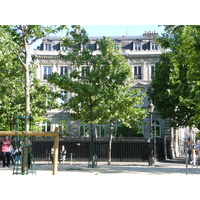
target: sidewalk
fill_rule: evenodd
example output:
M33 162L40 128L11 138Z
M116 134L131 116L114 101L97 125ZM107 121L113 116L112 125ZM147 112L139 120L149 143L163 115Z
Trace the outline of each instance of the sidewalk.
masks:
M74 163L67 162L63 165L58 164L58 175L109 175L146 175L186 175L186 171L185 156L184 157L180 157L173 159L162 161L160 161L156 162L154 166L148 166L148 162L112 162L110 166L107 165L107 162L98 162L98 164L97 168L88 168L88 163L86 162L72 162ZM52 175L52 165L51 163L43 162L36 162L36 175ZM2 168L0 164L0 175L12 175L13 167L12 165L10 168ZM198 169L198 167L193 168L190 166L188 166L188 174L192 173L193 175Z

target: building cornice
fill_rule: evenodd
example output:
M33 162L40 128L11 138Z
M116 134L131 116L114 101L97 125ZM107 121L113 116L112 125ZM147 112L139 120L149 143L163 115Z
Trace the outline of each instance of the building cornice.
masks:
M134 58L139 59L144 58L142 59L156 58L158 59L161 53L149 53L147 54L122 54L125 58L129 59ZM62 59L59 55L51 55L53 54L47 55L43 55L35 54L33 55L32 56L33 60L38 60L36 59L45 60L63 60L63 61L66 59Z
M138 59L145 59L154 58L159 59L160 55L161 54L155 54L151 53L153 54L122 54L125 58L129 59L133 58Z

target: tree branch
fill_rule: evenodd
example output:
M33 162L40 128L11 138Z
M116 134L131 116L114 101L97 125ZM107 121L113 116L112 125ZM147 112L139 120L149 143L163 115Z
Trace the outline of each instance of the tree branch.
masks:
M19 59L19 60L23 66L26 71L26 65L23 61L20 56L17 52L13 50L13 52L16 56L17 54L17 56Z

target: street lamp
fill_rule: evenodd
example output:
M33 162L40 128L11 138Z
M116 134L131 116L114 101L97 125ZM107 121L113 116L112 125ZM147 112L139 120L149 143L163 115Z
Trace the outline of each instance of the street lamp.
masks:
M150 103L148 107L148 109L150 116L150 144L149 159L149 166L153 166L153 150L152 146L153 148L152 141L152 117L154 109L154 106L151 100ZM154 145L155 143L155 136L154 138ZM155 157L155 153L154 151L154 155ZM155 147L155 145L153 146ZM155 148L153 149L155 150Z

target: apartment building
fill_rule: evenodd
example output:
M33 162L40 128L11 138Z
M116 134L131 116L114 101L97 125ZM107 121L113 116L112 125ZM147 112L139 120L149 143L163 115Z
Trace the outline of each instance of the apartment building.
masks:
M120 47L121 53L126 58L128 63L131 67L135 77L136 77L135 84L133 87L142 89L140 91L146 92L154 76L155 63L159 61L159 55L165 50L156 44L155 39L159 35L154 31L150 31L138 36L110 36L116 44ZM45 84L49 76L54 72L56 72L62 75L69 73L73 70L68 61L60 59L59 52L66 53L71 50L62 46L61 37L48 37L43 39L42 42L34 51L32 58L37 67L37 75L41 82ZM41 125L44 131L51 131L59 126L62 131L71 137L89 137L89 125L73 120L72 116L73 114L68 107L61 109L48 110L48 120ZM174 131L169 127L168 120L164 120L160 118L156 108L153 114L153 131L156 135L156 137L165 139L171 141ZM108 133L106 125L96 124L95 125L96 134L97 138L103 137L107 137ZM147 140L150 134L150 116L143 120L146 124L143 127L142 133ZM98 53L98 46L96 43L96 39L101 39L104 37L89 37L92 47L96 51L93 53ZM175 130L177 137L172 140L176 141L180 145L181 138L184 138L184 132ZM61 91L64 97L64 101L66 102L74 95L67 91ZM143 108L148 110L149 101L147 95L144 100ZM52 90L57 90L58 88L52 85ZM115 124L116 128L117 129L118 124Z

